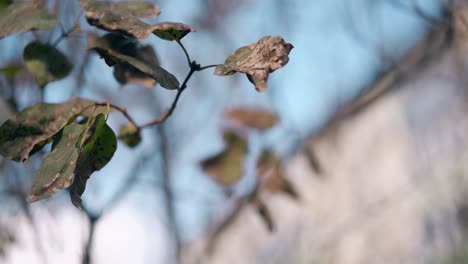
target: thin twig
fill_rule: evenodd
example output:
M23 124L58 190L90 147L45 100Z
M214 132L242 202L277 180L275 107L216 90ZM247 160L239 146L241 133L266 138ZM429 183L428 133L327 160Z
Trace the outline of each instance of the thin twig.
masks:
M142 125L138 125L134 120L128 113L127 109L123 107L120 107L116 105L107 103L108 102L96 103L93 105L98 106L108 106L122 113L128 120L131 124L135 126L138 130L158 124L165 122L173 113L176 107L182 93L187 88L187 84L190 79L195 72L202 71L206 69L216 67L216 64L208 65L202 67L195 61L189 62L190 70L179 89L169 109L165 111L156 118ZM179 40L177 41L184 51L186 53L187 59L191 59L190 58L184 47Z
M182 49L184 53L188 63L189 67L192 67L192 62L188 53L185 47L179 39L176 39L176 41L178 44Z
M124 115L130 123L136 127L136 128L140 128L139 127L134 120L128 113L127 109L124 107L120 107L116 105L105 102L98 102L93 105L95 106L109 106L109 107L114 109L118 111Z
M158 130L160 141L162 161L162 188L165 199L165 205L166 211L169 230L170 230L173 236L174 242L174 259L176 264L180 263L180 257L181 240L179 231L177 227L177 221L175 209L174 199L174 195L173 191L171 187L170 168L170 156L168 147L169 143L163 124L162 126L158 126Z
M62 34L53 42L52 46L55 47L65 38L66 38L72 33L76 30L79 29L79 20L85 9L81 8L79 13L75 19L73 25L69 30L65 31L63 27L62 28Z
M84 264L91 264L91 252L94 239L94 235L95 227L100 218L101 218L102 214L98 213L94 213L90 211L88 207L83 204L82 203L82 208L89 222L89 226L88 235L87 239L85 243L84 250L81 263Z
M199 68L198 71L202 71L209 68L217 67L219 65L215 64L210 65L204 66Z
M193 74L195 72L199 70L199 65L192 61L191 66L191 67L189 72L177 93L177 94L169 110L168 110L164 112L159 116L155 119L138 127L140 129L162 123L173 113L176 107L180 97L183 92L186 88L187 87L187 83Z

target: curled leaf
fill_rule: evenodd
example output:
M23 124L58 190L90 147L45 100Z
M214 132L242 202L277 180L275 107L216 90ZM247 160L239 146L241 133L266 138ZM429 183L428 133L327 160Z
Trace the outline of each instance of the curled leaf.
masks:
M89 126L81 134L77 143L79 147L79 155L74 172L75 176L70 187L70 195L72 202L77 208L81 208L81 196L85 189L87 181L93 172L100 170L110 161L117 148L117 140L115 135L111 128L106 123L104 114L98 114L91 122Z
M197 31L195 29L185 24L181 23L167 22L157 24L153 25L153 33L160 38L166 40L170 41L174 41L174 40L178 41L187 35L188 33Z
M151 3L147 2L123 2L119 3L107 2L100 2L90 1L83 3L83 6L86 10L86 18L89 24L108 31L126 35L135 38L146 38L153 31L154 27L142 21L139 18L156 16L160 11L158 7Z
M40 1L32 1L30 2L21 2L10 4L3 11L0 10L1 14L0 19L0 39L6 36L21 32L39 29L49 29L55 26L57 22L57 20L51 17L48 13L46 6ZM5 8L4 4L2 8Z
M77 146L77 142L80 135L84 129L84 125L72 124L65 127L57 136L54 141L54 148L50 153L46 155L35 177L32 188L28 197L28 201L31 202L37 201L51 196L60 190L69 187L72 181L79 154L79 150Z
M29 156L34 147L41 142L45 141L56 134L80 113L94 104L94 102L89 100L77 98L73 98L63 103L57 104L43 103L39 103L25 109L11 117L0 126L0 154L6 158L18 161L25 161Z
M141 71L127 63L117 63L114 68L114 76L118 82L122 84L131 83L136 83L141 84L148 89L154 87L158 82L148 74ZM133 48L134 51L133 56L137 59L141 60L152 66L159 66L159 62L153 47L148 45L142 46L139 45ZM125 54L124 50L122 53Z
M150 76L159 83L166 89L179 89L179 83L176 77L158 65L154 65L153 62L138 58L138 48L132 54L130 48L135 47L137 48L136 44L129 44L135 40L129 39L121 39L124 37L113 34L108 34L102 37L99 37L93 34L88 34L88 48L91 49L96 50L100 56L104 58L106 62L109 66L113 66L117 64L127 64L147 75Z
M252 109L234 109L226 112L226 116L232 120L250 128L258 129L263 130L270 128L276 124L277 124L279 120L278 116L270 112L260 109L256 110Z
M141 136L140 132L137 127L136 128L133 124L129 124L120 128L119 134L118 138L123 141L126 145L130 147L134 147L138 145L141 141Z
M48 44L43 44L39 42L32 42L26 46L23 52L23 56L25 61L26 67L34 76L39 87L43 88L47 83L64 78L71 72L72 66L71 64L63 53L53 46Z
M247 144L246 140L236 133L229 131L225 131L223 135L224 141L226 145L225 149L221 152L201 162L200 164L204 172L207 174L217 182L224 186L229 186L239 181L243 174L243 164L244 158L247 153Z
M288 63L289 59L288 55L293 47L293 45L284 41L280 36L266 36L256 42L244 47L239 48L230 56L226 59L225 63L217 66L214 72L214 74L223 76L232 74L233 71L246 73L249 81L253 83L257 91L262 92L267 88L267 83L268 75L277 69L282 67Z

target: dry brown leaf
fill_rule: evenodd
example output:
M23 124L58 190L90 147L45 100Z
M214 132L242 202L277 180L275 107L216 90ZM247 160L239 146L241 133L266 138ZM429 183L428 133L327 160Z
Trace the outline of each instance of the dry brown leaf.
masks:
M238 49L230 56L226 59L225 63L217 66L214 72L214 74L223 76L230 75L236 72L241 72L246 73L249 80L254 84L257 91L262 92L267 89L267 83L268 75L277 69L282 67L288 63L289 59L288 55L293 47L293 45L284 41L280 36L266 36L256 42Z
M234 109L226 112L226 116L232 120L241 124L247 127L256 129L263 130L270 128L277 124L279 121L279 117L272 113L265 110L259 109Z

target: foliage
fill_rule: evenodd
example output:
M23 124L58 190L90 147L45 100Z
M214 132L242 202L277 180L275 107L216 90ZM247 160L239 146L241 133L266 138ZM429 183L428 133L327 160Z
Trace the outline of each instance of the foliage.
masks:
M24 66L15 64L1 67L0 72L10 79L24 67L33 75L39 88L45 89L48 83L65 78L72 72L74 62L69 61L67 54L60 50L57 45L74 31L80 31L87 39L87 47L90 52L96 52L114 72L114 76L119 83L139 83L150 89L158 84L167 89L176 91L176 96L169 110L145 124L138 125L124 107L80 98L73 98L58 104L40 102L18 112L0 126L0 154L4 157L15 161L24 162L32 155L51 143L51 150L44 158L38 170L27 200L33 202L49 197L64 188L69 188L72 204L81 209L81 196L85 190L87 180L94 172L103 168L112 158L117 148L117 137L107 123L107 117L112 110L121 112L130 123L120 128L118 139L131 148L141 143L141 129L163 123L173 112L181 95L194 73L216 67L215 74L224 76L239 72L246 73L248 78L260 93L267 88L267 80L270 73L287 64L289 54L293 46L277 36L267 36L252 44L236 50L223 64L202 66L191 59L181 40L196 29L180 22L167 22L148 24L141 18L155 18L161 10L150 2L113 2L80 0L86 19L91 26L107 31L104 35L80 29L78 22L81 14L76 19L74 27L68 31L63 30L62 37L51 43L45 43L35 40L26 45L23 52ZM23 2L1 1L0 6L0 38L26 31L53 29L58 22L41 1ZM200 163L202 169L216 181L225 186L235 184L243 175L243 162L248 150L248 138L231 129L226 129L223 134L226 149ZM190 70L182 83L161 65L152 46L142 44L139 39L147 38L151 35L175 43L183 50ZM265 130L275 125L279 120L277 116L266 111L253 109L248 110L238 109L227 113L234 122L253 130ZM263 175L272 170L277 183L275 188L293 194L282 176L279 159L264 161L263 156L258 173ZM264 204L257 201L260 214L267 218L268 212Z
M34 1L30 2L13 3L4 8L5 4L9 4L3 2L0 8L0 39L6 36L17 33L31 30L42 29L49 29L55 26L57 22L57 20L49 15L45 6L41 1Z

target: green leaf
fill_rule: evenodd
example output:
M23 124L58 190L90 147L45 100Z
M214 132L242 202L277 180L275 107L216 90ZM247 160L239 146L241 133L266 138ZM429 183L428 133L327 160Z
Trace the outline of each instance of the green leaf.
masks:
M200 164L204 172L207 174L217 182L224 186L229 186L239 181L243 174L243 164L244 158L247 153L248 148L246 140L234 132L229 131L225 131L223 136L226 147L223 151L201 162Z
M123 141L126 145L133 148L134 147L138 145L141 141L141 136L140 132L137 127L136 127L132 124L128 124L120 128L118 138Z
M132 2L134 3L127 2L119 3L90 1L83 4L83 7L87 10L86 17L89 24L108 31L126 35L135 38L146 38L153 30L153 26L142 21L137 17L148 17L157 15L161 11L154 4L146 2Z
M246 74L250 82L254 84L257 91L261 92L267 89L267 81L269 74L277 69L282 67L288 63L289 59L288 55L293 47L290 43L286 43L281 37L277 36L273 37L267 36L258 41L247 46L239 48L230 56L226 59L225 63L217 66L213 74L224 76L231 75L233 71L235 72L242 72Z
M25 47L23 54L27 69L33 74L39 87L43 88L47 83L64 78L71 72L72 66L64 54L56 48L48 44L43 44L39 42L32 42Z
M93 172L101 169L110 161L117 147L117 139L113 131L106 123L104 114L98 114L91 122L88 128L83 132L78 142L80 149L80 153L77 161L77 165L74 172L75 176L72 184L70 188L70 195L72 202L77 208L81 208L81 196L85 189L87 181Z
M113 40L116 39L115 35L107 35L103 37L99 37L93 34L88 34L88 48L95 50L104 58L109 66L112 66L113 64L126 63L132 66L142 72L149 75L159 83L160 83L162 87L173 90L179 88L179 83L176 77L161 67L156 65L151 64L143 60L137 58L133 56L126 55L119 51L119 48L114 47Z
M181 23L167 22L162 22L164 23L155 24L153 27L153 33L160 38L166 40L171 41L176 40L178 41L187 35L188 33L197 31L195 29L185 24Z
M6 36L17 33L31 30L42 29L49 29L55 26L57 22L57 20L51 17L48 13L46 6L40 1L34 1L30 2L24 2L14 3L10 5L2 12L2 16L0 16L0 39Z
M273 113L260 109L232 109L226 113L226 116L232 120L243 125L247 127L256 129L261 130L269 129L275 125L279 122L279 117Z
M54 141L55 148L47 155L45 157L36 175L32 188L28 197L28 201L31 202L37 201L51 196L56 193L61 189L69 187L72 181L79 154L79 149L77 146L77 142L80 135L85 128L85 125L72 124L65 127L56 137Z
M6 158L23 162L28 158L30 153L37 144L48 139L57 133L86 108L91 106L95 103L89 100L77 98L74 98L63 103L57 104L43 103L39 103L25 109L17 113L0 126L0 154Z

